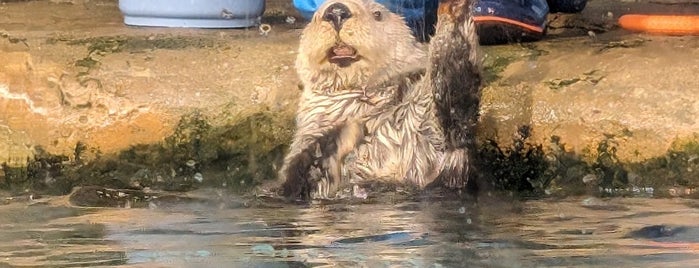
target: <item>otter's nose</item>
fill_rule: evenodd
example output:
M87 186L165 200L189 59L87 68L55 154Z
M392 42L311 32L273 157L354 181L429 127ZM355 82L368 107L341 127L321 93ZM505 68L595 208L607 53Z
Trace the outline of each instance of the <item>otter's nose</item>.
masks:
M323 14L323 20L330 22L335 30L338 31L342 28L342 24L352 15L349 9L345 4L339 3L334 3L326 8Z

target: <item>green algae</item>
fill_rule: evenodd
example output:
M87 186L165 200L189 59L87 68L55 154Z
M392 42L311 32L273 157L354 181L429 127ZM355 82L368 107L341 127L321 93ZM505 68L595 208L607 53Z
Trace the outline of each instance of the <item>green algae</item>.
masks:
M208 115L196 109L182 116L172 134L159 143L135 145L117 154L105 155L85 144L76 144L74 155L51 155L38 148L34 158L27 160L26 166L20 167L3 166L0 176L0 189L17 193L28 192L55 194L67 194L76 186L92 185L117 189L186 191L202 187L222 188L237 192L247 192L254 186L275 178L293 133L293 116L264 109L242 115ZM490 190L525 198L580 195L607 196L639 195L639 189L652 189L652 196L670 196L668 190L681 187L690 193L699 186L699 134L678 140L665 155L633 163L621 161L617 155L619 140L631 134L624 132L616 135L608 134L593 147L578 154L571 152L558 136L553 136L545 143L535 143L530 140L531 126L520 126L510 145L502 145L493 140L486 140L479 145L477 167L479 180L487 182Z
M544 82L550 89L554 90L558 90L575 84L581 82L586 82L590 84L595 85L601 81L606 76L598 70L593 70L586 72L581 75L577 77L567 78L552 79Z
M488 140L480 147L480 172L485 174L481 177L489 182L495 191L499 191L522 197L589 195L604 197L613 196L655 196L662 197L683 195L699 197L694 189L699 188L699 135L690 138L678 140L665 155L637 162L622 162L617 155L619 145L618 140L628 133L616 135L606 134L596 147L582 154L576 154L567 150L558 136L552 136L548 144L534 144L527 141L528 127L524 126L519 129L511 146L501 146L492 140ZM684 189L685 194L677 194L678 189Z
M135 179L140 185L170 190L188 190L201 185L220 187L236 190L246 189L263 181L276 178L276 168L290 139L292 131L289 118L267 111L257 112L238 120L233 124L213 125L210 118L197 111L183 115L172 135L161 144L136 146L122 152L117 159L125 167L131 167L130 173L135 174L128 183L133 184Z
M173 134L156 144L143 144L135 145L114 155L104 155L97 150L82 143L76 144L74 155L51 155L39 150L34 159L28 159L25 166L13 167L4 164L0 178L0 188L14 192L34 191L55 194L68 194L74 186L95 185L120 189L140 189L144 188L179 191L186 191L202 186L212 186L238 190L247 189L265 180L274 179L284 152L291 138L293 122L290 117L267 111L260 111L231 120L231 124L214 125L211 118L198 111L193 111L182 116Z
M512 63L523 60L535 60L540 56L548 54L548 51L541 49L538 45L530 43L522 43L517 45L511 45L491 46L483 47L484 53L483 69L484 73L484 80L486 84L494 82L502 78L501 73Z
M668 190L677 187L688 189L695 189L699 188L699 134L694 134L693 136L677 139L665 155L649 159L645 161L629 164L629 170L635 174L635 178L638 182L656 188L656 196L669 196ZM694 193L695 198L699 196Z
M77 76L85 76L100 65L100 58L109 54L120 53L141 53L154 50L181 50L193 48L209 49L214 48L224 48L228 45L219 38L208 36L177 36L161 34L160 35L142 36L127 36L123 35L109 36L101 36L86 38L75 38L68 36L58 36L46 39L46 44L64 43L71 46L85 46L87 50L87 55L74 61L73 66L84 68Z
M540 188L546 188L546 185L538 185L533 181L541 179L547 167L544 152L541 145L534 145L527 142L531 130L529 126L521 126L518 130L513 140L512 146L503 148L497 144L496 140L487 140L481 147L479 151L480 163L479 169L486 175L486 180L490 182L494 189L522 193L526 192L531 193L536 192Z
M87 46L89 55L94 53L103 55L110 53L126 52L133 53L141 52L147 50L165 49L168 50L179 50L191 48L212 48L225 45L223 41L218 41L214 38L205 36L182 36L162 35L142 36L126 36L122 35L110 36L102 36L86 38L74 38L67 36L60 36L47 39L46 44L53 44L62 42L72 46Z

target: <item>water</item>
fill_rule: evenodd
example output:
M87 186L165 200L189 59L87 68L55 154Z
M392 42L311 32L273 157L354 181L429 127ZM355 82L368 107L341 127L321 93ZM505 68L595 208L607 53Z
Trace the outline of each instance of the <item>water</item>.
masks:
M0 267L84 267L107 266L140 267L572 267L689 267L699 263L699 202L694 200L634 198L616 199L576 198L519 202L504 200L481 200L478 205L465 201L424 200L362 204L352 201L304 206L274 203L247 208L232 208L223 204L184 202L171 205L145 208L82 208L70 206L60 198L47 201L15 202L0 206Z

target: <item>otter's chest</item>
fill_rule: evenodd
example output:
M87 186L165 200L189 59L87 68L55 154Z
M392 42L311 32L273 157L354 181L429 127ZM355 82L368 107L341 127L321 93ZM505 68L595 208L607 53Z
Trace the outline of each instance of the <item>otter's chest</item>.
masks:
M339 123L348 119L363 121L375 114L383 107L393 99L392 93L388 92L369 94L361 90L349 90L340 92L326 93L313 93L304 98L299 115L305 115L306 119L300 118L303 121L307 121L326 122L320 125L326 125L335 123Z

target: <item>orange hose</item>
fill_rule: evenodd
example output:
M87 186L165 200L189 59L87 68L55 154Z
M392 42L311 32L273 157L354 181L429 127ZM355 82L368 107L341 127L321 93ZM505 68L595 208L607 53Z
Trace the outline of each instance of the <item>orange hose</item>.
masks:
M620 17L619 20L619 25L623 28L632 31L644 32L657 34L678 35L699 35L699 15L652 15L628 14Z

